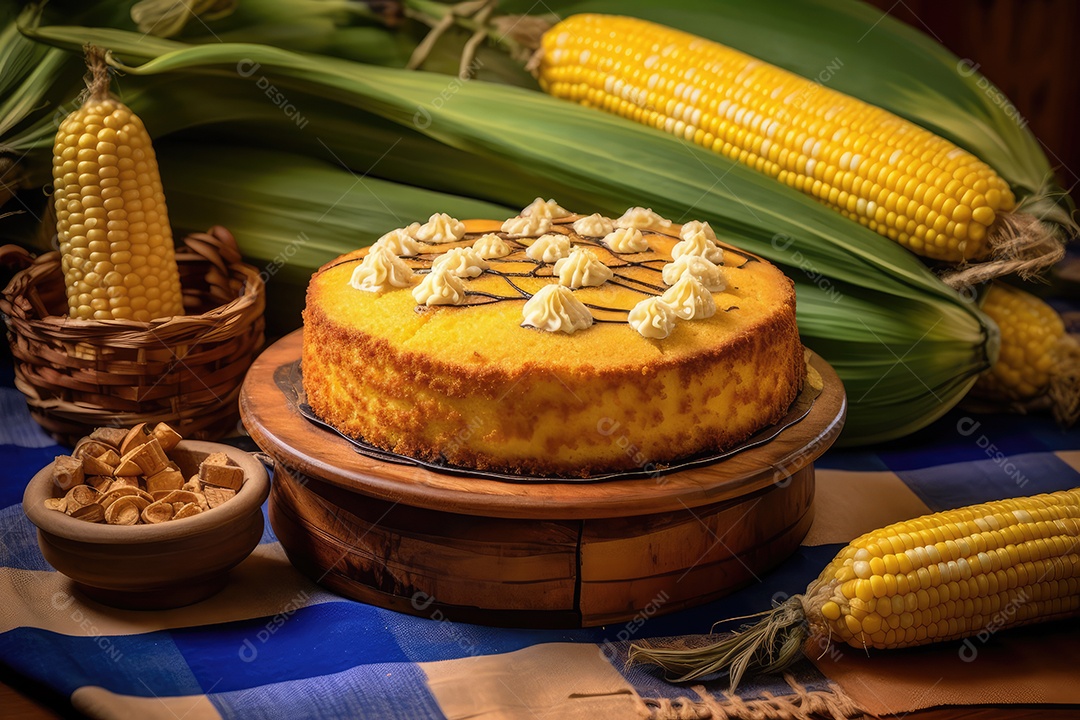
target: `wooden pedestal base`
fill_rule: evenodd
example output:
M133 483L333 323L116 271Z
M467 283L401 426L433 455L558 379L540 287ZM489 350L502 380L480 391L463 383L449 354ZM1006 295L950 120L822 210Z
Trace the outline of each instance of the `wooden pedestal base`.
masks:
M826 384L809 415L766 445L743 452L717 464L655 478L597 483L511 483L467 478L382 462L357 454L347 441L308 422L288 406L274 380L275 371L300 356L300 332L280 340L253 364L241 395L241 413L255 441L277 462L269 510L272 525L293 564L318 582L348 597L416 615L487 624L544 627L574 627L626 622L640 613L661 614L709 601L750 582L790 555L810 528L814 490L813 461L832 443L842 426L845 406L842 387L830 367L817 357L812 360Z
M693 509L630 517L575 520L510 519L472 516L417 508L349 492L278 465L271 497L271 522L290 559L305 574L345 596L408 613L490 625L573 627L625 622L640 612L660 614L709 601L752 581L791 554L808 531L812 519L813 469L808 465L782 487L774 486L742 498Z

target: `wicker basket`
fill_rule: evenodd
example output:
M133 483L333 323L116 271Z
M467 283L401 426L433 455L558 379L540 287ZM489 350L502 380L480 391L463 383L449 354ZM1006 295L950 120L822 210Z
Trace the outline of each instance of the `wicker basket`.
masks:
M187 438L214 439L235 433L238 421L238 394L246 371L264 343L265 284L256 269L243 263L233 236L225 229L218 226L205 233L190 234L177 249L186 316L156 319L148 323L123 320L92 321L69 319L59 252L49 252L30 262L29 254L13 245L0 249L0 261L29 264L12 279L0 297L0 310L4 313L15 364L15 385L24 393L32 416L59 442L71 444L97 426L128 426L145 421L166 421Z

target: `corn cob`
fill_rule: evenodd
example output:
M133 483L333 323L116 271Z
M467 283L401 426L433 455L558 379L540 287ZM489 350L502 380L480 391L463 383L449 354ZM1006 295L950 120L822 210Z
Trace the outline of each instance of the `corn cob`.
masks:
M993 502L928 515L864 534L844 548L802 595L794 596L766 614L763 621L715 644L691 650L673 650L636 645L631 648L631 660L657 664L685 681L727 669L734 688L744 670L775 671L795 661L806 638L813 636L825 642L842 641L856 648L900 648L966 638L990 627L1003 628L1080 615L1080 488L1048 494Z
M1001 344L997 362L977 380L973 392L979 396L998 401L1024 403L1049 398L1054 415L1062 424L1071 425L1080 413L1080 345L1074 337L1067 334L1061 316L1048 304L1031 294L1009 285L993 283L985 296L981 309L999 325Z
M888 112L714 42L636 18L586 14L568 17L544 34L539 69L540 86L550 94L611 112L697 143L779 180L925 257L955 262L986 257L993 224L1016 205L1009 185L982 161L945 139Z
M92 72L87 100L60 124L53 150L53 169L57 231L71 317L96 320L123 319L142 321L183 314L181 289L163 191L151 140L140 119L126 106L109 96L105 58L93 48L87 52Z

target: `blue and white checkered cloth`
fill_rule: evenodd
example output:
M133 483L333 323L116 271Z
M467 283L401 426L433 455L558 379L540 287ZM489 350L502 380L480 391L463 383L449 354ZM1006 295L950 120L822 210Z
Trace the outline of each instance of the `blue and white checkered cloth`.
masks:
M766 609L776 597L801 592L847 540L864 531L904 518L982 501L1080 486L1080 430L1062 431L1045 417L975 416L956 410L914 437L869 451L832 450L818 464L818 520L799 551L760 583L723 600L631 625L577 630L498 629L406 615L342 598L316 585L291 567L269 526L254 554L234 570L226 590L195 606L160 612L133 612L106 608L81 598L40 556L34 529L19 507L24 487L34 473L67 449L55 445L30 419L7 365L0 368L0 629L0 660L15 676L52 690L79 710L95 717L215 717L424 719L463 718L693 717L689 708L731 707L722 679L690 688L667 684L652 668L624 667L627 640L708 632L714 620ZM808 691L837 689L829 655L796 665L793 679ZM792 693L783 677L771 677L747 685L739 691L745 700ZM928 694L892 709L897 712L954 700L927 676ZM841 678L839 690L873 708L873 680L855 683ZM1026 695L1023 702L1079 702L1069 697ZM1013 697L974 694L962 702L1003 702ZM844 662L872 664L880 657L848 652ZM1024 684L1024 665L1013 663L1014 682ZM955 661L957 646L930 651ZM997 639L984 643L990 653Z

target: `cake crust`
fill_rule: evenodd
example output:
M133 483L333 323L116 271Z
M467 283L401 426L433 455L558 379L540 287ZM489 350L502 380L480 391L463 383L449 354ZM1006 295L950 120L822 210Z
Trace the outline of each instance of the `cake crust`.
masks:
M304 318L303 378L309 404L320 417L346 434L403 455L470 468L536 476L588 476L611 471L646 470L687 456L729 448L782 417L799 392L806 369L795 319L794 285L774 265L723 244L729 289L713 293L718 311L713 317L678 323L669 337L659 340L639 336L626 322L602 321L573 335L521 327L523 298L462 307L418 307L407 288L367 294L349 286L349 277L367 249L346 254L318 270L310 283ZM584 303L601 308L631 305L641 297L631 268L623 272L630 284L574 290ZM669 261L679 227L650 236L650 251L633 257ZM447 247L466 246L479 235L499 226L491 221L469 221L466 238ZM485 274L469 282L473 291L494 293L504 280ZM515 277L515 283L530 294L552 280ZM655 282L655 272L642 267L639 275Z

